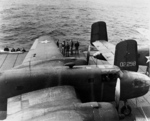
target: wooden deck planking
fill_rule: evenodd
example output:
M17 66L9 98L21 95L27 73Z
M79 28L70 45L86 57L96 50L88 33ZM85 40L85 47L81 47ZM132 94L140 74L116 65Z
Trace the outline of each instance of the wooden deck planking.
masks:
M128 101L130 106L132 107L132 114L135 115L136 121L146 121L150 120L150 112L149 114L150 110L150 90L147 94L138 98L135 98Z
M27 54L27 52L26 52L22 54L18 54L18 56L15 64L14 67L20 65L23 61Z
M19 65L23 62L24 59L28 52L24 52L26 53L18 54L0 54L0 70L7 70Z
M132 106L132 113L135 117L136 121L146 121L146 120L142 112L141 113L141 109L137 108L133 108Z
M147 66L139 66L138 72L142 73L146 73Z
M1 70L4 70L11 69L14 65L17 59L18 54L8 54L4 62L1 67Z
M0 68L1 68L3 64L7 57L7 54L0 54Z
M27 53L28 52L21 54L1 54L0 57L0 70L7 70L12 68L21 64L25 57Z

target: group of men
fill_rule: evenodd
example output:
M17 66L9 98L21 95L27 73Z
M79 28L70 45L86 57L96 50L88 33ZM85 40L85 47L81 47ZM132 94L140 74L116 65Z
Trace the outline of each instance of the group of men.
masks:
M77 41L74 43L71 39L68 43L68 41L64 41L60 44L59 45L59 40L57 40L57 45L61 50L61 51L64 56L69 57L69 56L74 54L74 49L75 51L76 56L78 53L79 55L79 42Z
M6 46L4 49L4 51L8 51L15 52L19 51L26 52L26 51L23 47L22 51L20 48L15 49L13 47L11 50Z

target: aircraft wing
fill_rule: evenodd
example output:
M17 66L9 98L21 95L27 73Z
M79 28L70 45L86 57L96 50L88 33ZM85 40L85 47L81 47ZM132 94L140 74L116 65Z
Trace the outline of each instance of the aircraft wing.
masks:
M36 39L29 51L24 60L23 63L26 63L38 61L42 61L45 60L43 61L49 60L58 59L63 57L59 49L52 38L49 36L41 36L40 38Z
M93 44L97 49L105 58L109 63L109 64L114 65L114 61L115 47L114 45L104 40L100 40L93 42Z
M54 87L36 91L24 94L14 97L8 99L7 116L6 121L83 121L83 117L85 115L80 113L76 110L75 109L75 104L80 103L80 101L76 98L76 94L73 87L69 86L57 86L59 87Z

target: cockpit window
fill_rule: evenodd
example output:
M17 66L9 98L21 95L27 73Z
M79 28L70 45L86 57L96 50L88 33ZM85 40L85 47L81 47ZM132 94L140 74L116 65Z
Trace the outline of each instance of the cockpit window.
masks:
M105 82L112 82L116 81L117 77L117 74L103 74L102 77L102 81Z

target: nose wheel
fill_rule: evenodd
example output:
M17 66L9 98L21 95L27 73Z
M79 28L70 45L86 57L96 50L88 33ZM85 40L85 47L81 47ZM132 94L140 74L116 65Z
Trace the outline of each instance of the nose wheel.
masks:
M126 102L125 100L124 105L121 109L121 113L125 115L125 116L129 116L131 114L131 110L132 111L130 106L126 104L128 103Z

